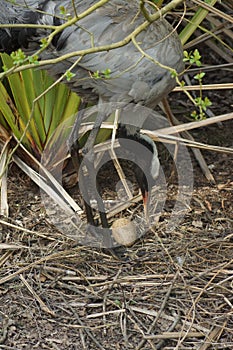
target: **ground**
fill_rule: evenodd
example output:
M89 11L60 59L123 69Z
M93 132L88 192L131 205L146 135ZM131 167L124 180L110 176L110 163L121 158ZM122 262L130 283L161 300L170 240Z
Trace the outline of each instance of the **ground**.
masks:
M162 213L158 223L130 248L119 248L115 257L110 251L82 246L60 233L46 219L40 197L40 190L14 165L10 166L8 187L10 214L8 219L2 217L0 223L1 254L0 261L0 322L2 329L0 336L0 349L28 350L35 349L85 350L150 349L229 349L233 348L233 186L232 164L233 158L231 154L202 151L207 163L215 179L215 184L208 182L194 159L193 160L195 182L190 207L180 224L171 232L165 232L165 226L176 191L176 184L170 182L166 210ZM233 120L214 125L191 132L195 140L227 147L233 147L232 129ZM232 91L213 92L209 95L213 102L212 111L216 115L231 112ZM225 80L228 73L216 72L210 73L210 80L216 81ZM171 103L174 111L178 100L187 112L191 107L180 97ZM179 110L176 115L183 113Z
M157 226L131 247L123 250L119 259L108 252L79 245L65 237L46 221L40 199L40 193L37 187L13 165L9 174L9 193L10 215L7 225L1 223L1 242L10 245L1 250L0 320L2 327L0 342L0 349L157 349L232 349L233 345L232 299L233 237L232 227L233 217L232 191L233 187L232 166L232 155L204 151L204 156L216 180L216 184L209 184L194 160L195 186L192 197L191 208L177 228L169 234L164 231L164 224L169 214L169 209L163 213ZM195 137L207 142L232 147L232 120L195 132ZM171 184L169 192L172 198L175 185ZM16 228L9 224L21 226L27 230Z

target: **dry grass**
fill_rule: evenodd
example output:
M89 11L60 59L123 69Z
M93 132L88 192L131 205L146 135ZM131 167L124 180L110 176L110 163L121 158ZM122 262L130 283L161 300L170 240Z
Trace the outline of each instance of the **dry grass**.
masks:
M130 248L118 248L113 255L106 250L80 246L65 237L47 223L41 207L38 189L30 187L26 177L13 172L10 177L11 215L12 219L8 222L1 220L2 235L1 256L1 277L0 281L1 305L0 315L2 320L3 330L0 340L0 348L7 349L151 349L232 349L232 275L233 268L232 243L232 189L230 159L218 156L214 160L210 157L216 166L214 171L218 186L209 185L196 168L198 183L194 191L190 210L179 227L169 234L165 230L166 221L169 220L169 201L173 200L175 190L174 185L170 185L167 210L163 214L158 225ZM221 174L221 160L225 165L225 174Z
M28 179L13 166L9 174L8 187L10 214L8 219L2 218L0 222L0 322L2 326L0 337L0 349L62 349L83 349L87 350L104 349L163 349L167 350L182 349L229 349L233 349L233 255L232 156L208 151L204 151L206 162L212 166L216 184L212 185L205 180L199 169L195 167L195 186L190 209L178 227L170 233L166 232L165 227L171 211L170 205L173 201L177 189L175 185L169 186L166 210L162 213L159 223L141 239L130 248L117 248L114 255L106 250L81 246L58 232L47 220L41 204L39 191ZM201 48L210 83L232 83L232 53L229 49L233 35L231 23L217 14L210 14L202 26L215 28L220 41L198 35L188 47L197 47L202 40ZM219 126L206 126L202 133L196 134L198 141L213 144L213 139L219 146L232 148L232 119ZM209 96L213 102L212 111L216 116L231 112L232 97L228 89L220 92L210 91ZM190 113L191 105L180 95L176 95L176 100L172 102L173 110L177 115ZM223 12L231 13L232 1L218 3L218 8ZM195 1L188 1L189 9L186 16L192 15L195 10ZM182 111L176 111L177 100L184 106Z

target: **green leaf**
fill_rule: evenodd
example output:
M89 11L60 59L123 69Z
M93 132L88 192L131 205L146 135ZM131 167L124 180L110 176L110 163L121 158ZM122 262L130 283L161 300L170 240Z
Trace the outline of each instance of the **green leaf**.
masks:
M201 72L197 74L194 76L194 79L201 81L205 75L207 73L203 72Z
M67 70L65 74L67 81L70 81L75 75L75 74L68 70L68 72Z
M63 84L56 84L52 87L54 80L44 71L36 69L29 69L21 72L12 74L4 80L5 88L0 82L0 122L5 128L13 133L17 139L21 139L22 135L26 131L26 135L23 142L27 149L37 156L42 152L49 139L60 123L67 119L70 124L69 131L75 118L79 105L80 99L76 94L72 92ZM13 59L9 56L5 54L1 54L1 58L4 66L13 67ZM27 125L27 131L25 129Z
M26 57L25 53L21 50L23 49L19 49L16 51L11 53L11 57L13 60L13 64L16 65L21 64L25 61Z

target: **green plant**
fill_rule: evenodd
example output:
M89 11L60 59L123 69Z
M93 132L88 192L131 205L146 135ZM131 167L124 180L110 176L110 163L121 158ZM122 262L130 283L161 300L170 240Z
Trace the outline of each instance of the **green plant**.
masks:
M5 78L3 83L0 83L0 123L9 133L14 135L30 152L39 157L49 139L59 124L71 117L70 123L73 123L80 102L80 98L76 94L72 92L63 84L54 84L54 80L43 70L26 70L18 73L14 73ZM13 58L3 53L1 56L2 63L4 70L8 69L24 60L25 56L21 50L16 51L18 52L12 54Z
M108 68L104 70L100 72L101 71L97 71L93 73L93 77L96 79L107 79L111 78L111 69Z
M200 85L199 96L195 98L194 99L195 106L198 108L199 112L198 114L196 110L194 110L191 114L192 118L196 120L201 120L206 118L205 111L208 109L206 108L212 105L212 103L208 97L203 97L202 88L203 79L206 73L200 71L200 73L196 74L194 77L195 80L197 80L199 85ZM196 65L197 67L201 67L202 63L201 62L201 55L197 49L193 51L189 52L185 50L184 53L184 61L187 62L191 65Z

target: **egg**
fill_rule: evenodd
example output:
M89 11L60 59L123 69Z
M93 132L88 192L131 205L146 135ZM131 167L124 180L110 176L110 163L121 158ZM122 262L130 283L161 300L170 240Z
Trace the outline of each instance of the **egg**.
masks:
M121 218L116 220L115 220L111 227L112 229L112 233L113 237L118 244L126 246L130 246L135 242L138 237L137 236L136 228L135 223L126 218Z

